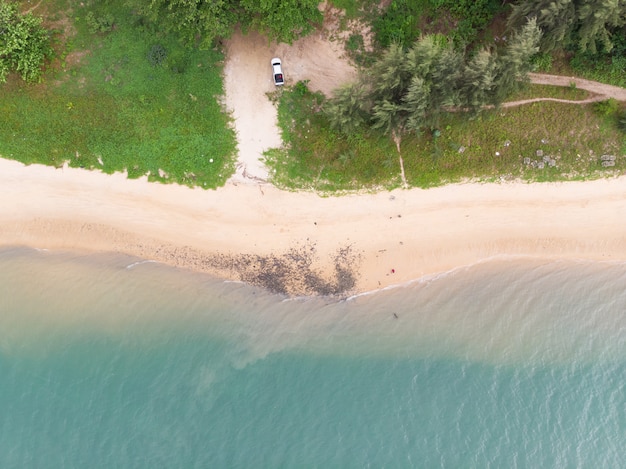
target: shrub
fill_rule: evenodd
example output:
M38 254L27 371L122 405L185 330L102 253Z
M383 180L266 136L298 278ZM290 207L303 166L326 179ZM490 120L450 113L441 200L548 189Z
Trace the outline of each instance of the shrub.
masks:
M431 30L427 33L443 33L451 37L457 47L464 47L475 42L480 32L484 30L494 17L498 13L504 8L499 0L393 0L381 15L374 20L373 27L377 41L382 47L386 47L395 42L407 47L420 37L422 32L418 26L427 16L429 25L424 27ZM452 26L447 22L451 17L454 21Z
M113 28L114 24L114 18L112 14L107 14L100 16L96 17L92 11L86 14L85 20L87 24L89 32L93 34L110 32Z
M576 74L583 76L590 79L607 83L622 87L626 87L626 75L624 71L626 68L626 56L615 54L600 54L580 53L574 55L570 61L570 65Z
M42 73L42 67L46 59L51 57L53 52L50 43L50 33L41 26L43 20L30 14L21 15L18 11L17 4L0 1L0 83L4 83L9 72L14 71L20 74L23 80L30 82L35 82L40 80Z
M150 49L148 53L148 59L152 66L157 66L161 64L166 60L167 56L167 50L160 44L154 44Z
M417 26L417 22L422 13L421 8L408 0L393 0L382 15L377 17L373 23L373 28L377 41L382 47L386 48L395 43L405 46L412 44L421 34Z
M462 47L474 43L481 31L483 31L493 19L496 14L503 8L502 4L497 0L439 0L430 2L440 10L448 10L458 22L455 28L448 32L457 46Z
M550 53L542 52L536 54L531 58L531 62L535 71L544 72L548 72L552 67L552 56Z
M622 131L626 132L626 110L625 110L623 111L622 112L619 121L619 127Z
M364 43L363 36L360 34L351 34L346 43L346 48L348 51L353 53L363 49Z
M189 61L188 57L184 52L180 52L170 54L167 58L167 66L172 72L181 74L185 73L189 65ZM166 53L167 56L167 50Z
M613 98L608 98L610 99L598 102L594 105L594 109L599 115L607 117L616 116L618 115L620 108L619 102Z
M308 86L309 80L300 80L302 81L298 81L294 87L294 91L295 95L299 97L303 97L307 95L310 92Z

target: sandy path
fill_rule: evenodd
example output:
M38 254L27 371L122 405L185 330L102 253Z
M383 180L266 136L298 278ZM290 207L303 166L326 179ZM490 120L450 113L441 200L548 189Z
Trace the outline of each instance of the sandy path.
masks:
M276 124L276 109L265 94L275 91L272 81L270 67L271 51L266 39L255 33L251 33L246 37L238 33L226 44L227 58L224 69L225 81L226 103L233 116L238 139L238 157L236 179L251 179L268 180L267 170L261 161L263 152L271 148L281 146L281 139Z
M580 78L545 74L530 73L529 77L532 83L537 84L551 85L568 87L573 83L579 88L603 97L604 99L613 98L619 101L626 101L626 88L614 86Z
M268 179L268 172L262 161L264 150L280 147L282 143L279 131L276 125L277 113L276 108L270 101L267 94L277 90L272 81L270 61L273 57L281 58L287 86L292 85L301 80L309 80L309 88L329 95L332 90L356 77L356 70L344 56L343 44L330 39L334 31L325 27L297 41L292 45L271 43L266 37L251 31L246 36L237 31L226 43L227 59L224 70L225 80L226 103L234 118L234 123L238 138L238 147L239 153L235 181L248 180L264 181Z
M626 178L553 184L453 185L434 189L325 198L309 193L286 193L267 185L231 184L215 192L172 185L151 184L143 180L128 180L123 174L109 175L77 169L58 169L37 165L26 167L15 161L0 160L0 186L3 192L0 207L0 246L27 245L42 248L87 251L121 252L265 286L262 276L272 267L256 256L246 267L252 269L242 276L242 256L283 255L293 248L315 251L312 267L331 280L335 274L337 250L349 246L354 258L348 265L357 280L351 291L374 290L497 256L513 255L626 261ZM298 275L302 268L297 264L286 276ZM312 293L294 286L290 293Z
M548 101L571 104L587 104L600 101L608 99L603 95L597 95L581 100L571 100L555 98L532 98L523 100L506 102L501 105L501 107L506 108L515 107L536 102L543 102Z
M529 77L532 83L536 84L569 87L572 83L576 84L576 87L593 93L594 95L586 99L580 100L570 100L554 98L534 98L516 101L510 101L502 104L501 107L513 107L536 102L549 101L572 104L585 104L602 101L611 98L621 101L626 101L626 89L593 81L572 77L568 77L544 74L529 73Z

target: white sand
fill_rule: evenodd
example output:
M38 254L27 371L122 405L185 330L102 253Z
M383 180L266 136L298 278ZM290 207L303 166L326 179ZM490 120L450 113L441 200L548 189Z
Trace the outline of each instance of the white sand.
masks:
M236 271L216 271L198 262L202 255L218 253L282 253L293 247L311 244L316 245L320 268L333 269L331 258L338 248L348 245L361 256L357 291L367 291L403 282L496 256L513 255L626 261L626 178L553 184L476 184L454 185L433 189L322 198L314 194L284 192L268 185L232 184L215 191L149 183L145 180L129 180L122 174L110 175L71 168L59 169L38 165L24 166L18 162L0 159L0 246L26 245L41 248L126 253L174 265L212 272L224 277L238 279Z

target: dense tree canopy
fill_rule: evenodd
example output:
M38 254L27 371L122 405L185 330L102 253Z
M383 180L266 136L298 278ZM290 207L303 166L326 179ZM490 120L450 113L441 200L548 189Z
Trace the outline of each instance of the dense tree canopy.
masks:
M431 128L436 136L441 112L448 110L467 111L476 113L487 104L497 105L523 81L530 66L530 59L538 50L538 44L541 34L533 18L509 42L506 50L499 54L490 50L478 51L469 56L455 47L447 37L438 35L421 37L409 50L394 42L361 78L355 83L337 90L333 99L328 101L325 108L331 126L347 135L357 132L368 126L375 129L380 129L391 136L397 148L402 184L407 185L401 151L401 140L405 132L417 133L426 128Z
M318 8L319 0L241 0L241 5L245 11L242 21L249 21L271 38L281 42L291 43L296 39L310 32L313 28L313 24L322 22L322 15Z
M237 16L232 6L232 0L210 0L206 1L190 0L151 0L142 10L147 16L165 30L178 34L185 42L192 43L199 41L199 45L205 48L211 45L215 38L228 36L237 20Z
M485 29L499 11L503 10L502 0L393 0L385 2L371 2L387 6L373 19L372 26L378 44L385 48L394 43L399 43L408 47L424 32L436 30L444 33L453 40L456 46L465 46L476 41L480 32ZM421 20L428 17L427 23Z
M611 35L626 24L626 0L523 0L514 5L512 13L509 19L509 24L514 27L526 21L527 18L537 18L537 23L543 34L541 44L542 50L549 51L557 47L574 45L582 51L589 50L595 52L600 46L606 51L610 51L613 46Z
M210 46L216 39L228 37L237 23L245 27L252 25L267 34L271 39L289 43L301 35L308 33L315 23L321 22L322 16L317 7L319 2L315 0L150 0L148 4L140 8L149 18L165 30L177 33L188 43L196 43L205 48ZM139 5L138 0L131 0Z
M10 3L0 0L0 83L4 83L9 72L14 71L20 74L25 81L36 81L40 79L42 72L41 68L46 58L52 56L52 50L50 44L50 37L48 31L42 27L42 19L29 14L23 15L19 14L17 3Z
M332 126L347 134L354 132L364 124L398 135L405 131L418 132L424 128L437 126L441 112L452 107L476 113L485 105L497 105L522 84L530 68L530 59L537 51L541 34L535 21L531 19L508 43L505 49L499 53L486 50L479 51L469 56L456 49L445 38L438 36L426 36L417 41L408 51L394 43L357 83L339 89L325 107Z

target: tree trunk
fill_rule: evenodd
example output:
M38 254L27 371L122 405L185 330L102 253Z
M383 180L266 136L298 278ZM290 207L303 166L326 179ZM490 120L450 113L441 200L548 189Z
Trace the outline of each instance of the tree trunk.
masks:
M392 138L396 145L396 148L399 156L399 160L401 172L401 179L404 189L408 188L408 186L405 175L403 160L401 153L400 147L401 141L401 136L400 132L392 131Z

